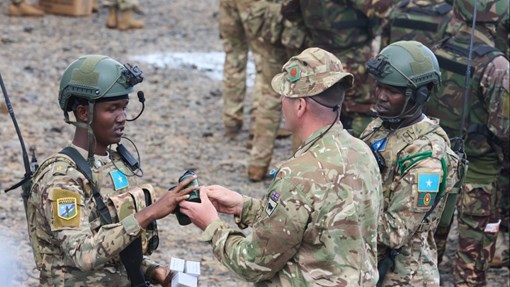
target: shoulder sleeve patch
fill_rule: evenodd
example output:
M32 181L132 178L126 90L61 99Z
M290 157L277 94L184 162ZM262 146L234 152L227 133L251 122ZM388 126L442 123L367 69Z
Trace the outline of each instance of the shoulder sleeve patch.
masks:
M418 174L417 179L418 183L417 184L418 194L417 203L417 207L429 207L433 204L439 190L440 178L440 174L436 173L430 174Z
M75 192L69 190L59 189L52 190L53 194L52 211L52 229L58 229L66 227L80 227L80 210L81 200L80 195Z

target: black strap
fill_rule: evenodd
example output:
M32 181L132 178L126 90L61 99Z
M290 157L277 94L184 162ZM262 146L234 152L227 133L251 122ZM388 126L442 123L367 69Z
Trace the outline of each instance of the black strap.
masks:
M96 203L97 209L105 224L112 224L112 219L110 214L100 194L94 181L93 182L92 172L87 162L83 157L77 150L72 147L68 146L59 152L68 156L76 163L78 171L80 171L87 179L91 183L93 190L93 196Z
M408 19L400 18L396 18L398 19L394 19L392 25L396 27L400 27L404 28L433 32L437 32L439 25L436 23L432 23L423 21Z
M141 264L143 259L141 238L139 236L121 251L119 255L127 273L132 286L150 286L145 280L144 274L141 269ZM60 153L68 156L76 163L76 167L87 179L91 183L93 190L93 196L99 213L105 223L110 224L113 222L110 214L97 188L97 186L93 180L92 171L86 160L83 157L75 148L69 146L60 151Z

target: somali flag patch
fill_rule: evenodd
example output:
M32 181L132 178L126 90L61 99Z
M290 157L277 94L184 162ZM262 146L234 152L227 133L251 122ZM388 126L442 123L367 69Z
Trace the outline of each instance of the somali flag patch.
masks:
M439 188L440 180L440 175L438 174L418 174L418 191L437 192L438 192Z
M378 151L384 151L386 147L387 142L387 138L383 138L375 141L372 145L373 150Z
M125 188L129 186L129 184L126 175L121 171L123 170L114 170L116 171L111 171L110 173L114 186L115 191Z
M58 217L59 217L65 220L70 220L77 216L78 212L77 202L76 198L72 198L68 197L69 198L61 198L57 199L57 201Z

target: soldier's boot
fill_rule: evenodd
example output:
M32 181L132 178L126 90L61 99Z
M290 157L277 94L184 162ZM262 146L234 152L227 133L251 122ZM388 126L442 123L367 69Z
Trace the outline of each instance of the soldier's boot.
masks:
M24 2L22 2L18 4L11 4L8 8L8 15L11 16L19 16L38 17L45 15L44 11L38 8Z
M120 30L135 29L140 29L144 28L144 23L142 20L138 20L134 18L133 17L133 12L130 8L126 10L121 10L120 12L120 16L118 20L118 24L117 28Z
M99 3L98 5L97 0L93 0L92 3L92 12L95 13L99 11Z
M259 182L266 176L268 169L268 167L257 166L253 166L251 164L248 168L248 177L251 181L255 182Z
M115 7L110 6L109 9L109 13L106 20L106 27L112 29L118 28L117 27L118 21L117 12L117 8Z

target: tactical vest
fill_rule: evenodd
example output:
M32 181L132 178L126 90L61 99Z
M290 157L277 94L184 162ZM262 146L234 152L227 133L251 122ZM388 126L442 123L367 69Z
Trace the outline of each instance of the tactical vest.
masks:
M389 43L404 40L413 40L418 41L429 47L434 43L440 40L444 37L447 26L452 16L452 6L442 1L431 1L409 0L403 0L393 9L389 17Z
M78 169L76 164L69 156L62 154L58 154L45 160L39 167L34 176L34 184L32 189L27 211L29 233L36 265L41 272L46 272L45 277L51 276L51 270L42 270L41 266L48 264L46 255L55 256L61 258L65 256L52 241L52 237L50 233L36 223L37 208L43 197L34 189L39 188L40 181L49 173L53 175L64 175L77 182L83 182L83 178L87 176ZM128 172L128 168L114 151L110 151L113 164L92 170L93 178L100 189L100 194L113 223L119 222L128 215L139 211L155 201L155 194L151 185L138 185L133 177L127 177L127 184L122 188L116 190L115 182L111 182L112 172L120 170ZM89 223L92 232L99 229L102 225L110 223L104 221L101 211L97 208L97 199L93 198L93 186L89 183L82 186L87 201L92 200L96 205L90 211ZM142 231L141 236L142 254L151 254L158 246L157 226L153 225ZM111 263L120 264L119 259L112 259ZM72 174L68 173L70 167L74 170Z
M459 136L464 103L465 79L468 61L470 36L468 32L462 31L454 37L444 40L434 51L441 68L442 78L442 86L437 94L432 95L425 108L427 114L440 119L440 124L448 134L450 138ZM480 83L487 66L496 56L504 55L501 51L484 43L479 37L475 37L472 55L470 93L467 99L467 115L465 125L467 136L465 142L465 151L470 161L477 158L483 157L490 153L494 153L491 132L487 129L488 113L485 100L481 94Z
M363 10L358 7L354 1L343 0L329 1L301 0L301 9L304 21L310 36L313 46L320 47L335 54L346 49L353 48L368 44L372 39L372 29L375 23L367 17Z

